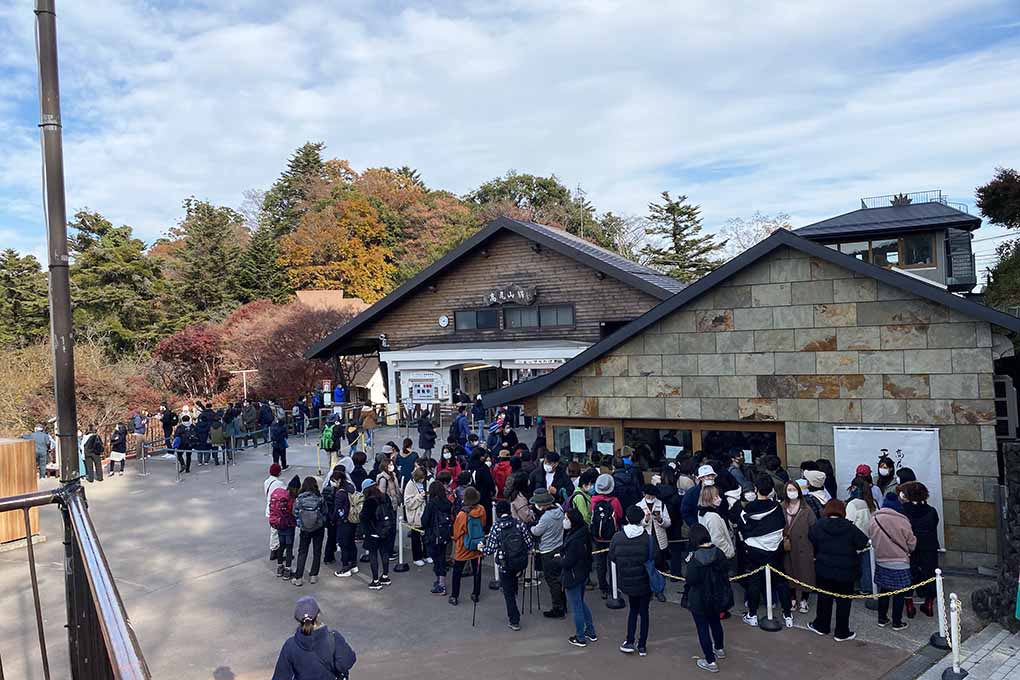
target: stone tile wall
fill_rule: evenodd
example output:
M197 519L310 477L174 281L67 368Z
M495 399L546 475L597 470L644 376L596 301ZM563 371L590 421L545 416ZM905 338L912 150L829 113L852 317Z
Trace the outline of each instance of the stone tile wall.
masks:
M996 549L994 491L996 476L991 328L988 324L791 249L784 249L751 266L538 397L538 412L544 416L759 421L785 422L788 466L797 467L803 459L833 458L833 424L938 426L940 430L948 566L994 565Z

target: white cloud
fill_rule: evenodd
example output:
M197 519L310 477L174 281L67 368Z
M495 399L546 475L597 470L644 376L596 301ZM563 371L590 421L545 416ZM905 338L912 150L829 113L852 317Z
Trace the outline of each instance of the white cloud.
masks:
M558 174L570 187L582 182L597 207L619 213L639 212L665 188L699 202L710 227L755 210L789 212L797 224L853 209L858 196L939 187L965 200L996 166L1020 163L1020 142L1014 133L1020 108L1020 42L1005 29L1018 15L1010 0L869 0L848 4L807 1L753 4L704 0L683 3L565 2L462 3L410 6L381 15L375 3L201 3L159 10L143 2L110 1L58 6L69 210L87 205L154 238L180 217L180 200L191 194L238 206L245 188L269 186L292 150L306 140L326 141L329 153L352 160L356 167L408 164L419 168L429 183L463 192L508 169ZM0 106L0 200L0 227L36 229L39 165L34 114L35 86L32 13L0 8L0 90L17 93ZM990 42L949 49L954 34L987 35Z

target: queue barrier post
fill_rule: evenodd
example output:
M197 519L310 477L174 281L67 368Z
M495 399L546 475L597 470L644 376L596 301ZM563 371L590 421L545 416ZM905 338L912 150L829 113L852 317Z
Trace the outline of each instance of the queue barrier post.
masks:
M141 472L137 476L145 477L149 475L146 468L146 449L147 443L143 442L141 449L140 464L141 462Z
M952 666L945 669L942 675L942 680L961 680L967 676L969 672L961 668L960 653L960 648L961 644L960 633L959 612L960 604L956 594L951 592L950 597L950 628L949 632L951 641L952 651Z
M489 589L495 591L500 589L500 582L499 567L494 554L493 559L493 563L494 573L493 578L489 583ZM493 523L494 525L496 516L495 511L496 504L494 500L492 504L492 513Z
M865 608L870 611L878 611L878 587L875 578L876 565L873 545L869 545L868 549L869 555L872 593L873 597L865 601Z
M773 618L772 566L767 564L765 568L766 600L766 617L759 622L760 629L769 632L777 632L782 630L782 625Z
M179 458L175 459L176 477L176 482L180 483L184 481L182 475L182 466ZM180 453L185 453L184 451Z
M224 466L225 478L224 484L228 486L230 485L229 466L230 468L230 459L225 449L221 449L223 456L223 462Z
M617 610L625 608L625 604L619 596L617 577L617 567L615 563L610 561L612 597L606 600L606 607L613 610Z
M398 559L397 564L393 567L393 571L397 573L404 573L409 571L409 567L404 558L404 536L407 531L407 525L398 521L397 525L398 533Z
M936 568L935 572L937 617L939 627L938 631L932 634L928 643L937 649L948 651L951 647L949 642L944 603L944 587L941 569Z

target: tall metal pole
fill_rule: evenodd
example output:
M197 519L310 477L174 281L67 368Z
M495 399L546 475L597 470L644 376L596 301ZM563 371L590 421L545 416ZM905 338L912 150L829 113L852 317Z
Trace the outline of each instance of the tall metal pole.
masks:
M61 462L61 480L65 485L74 482L79 476L77 444L77 423L74 384L74 345L72 326L63 163L55 13L54 0L35 0L37 54L39 70L40 124L43 170L43 184L48 250L49 300L52 350L54 359L54 389L57 412L56 431L59 457Z

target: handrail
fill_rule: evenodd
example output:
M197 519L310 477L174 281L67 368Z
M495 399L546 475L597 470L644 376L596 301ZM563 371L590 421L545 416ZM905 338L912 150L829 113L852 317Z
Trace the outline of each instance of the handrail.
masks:
M114 676L121 680L149 680L151 676L138 642L129 620L93 525L85 507L85 503L80 494L74 493L66 495L66 505L90 587L91 594Z

